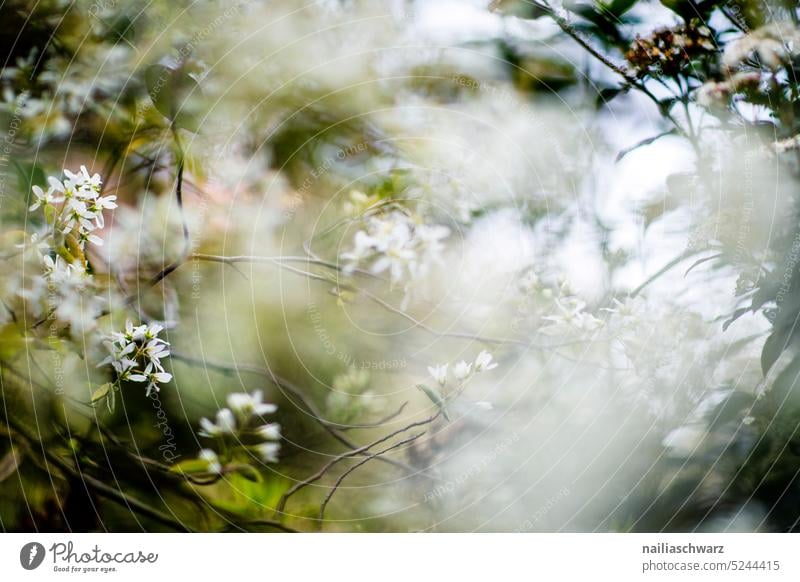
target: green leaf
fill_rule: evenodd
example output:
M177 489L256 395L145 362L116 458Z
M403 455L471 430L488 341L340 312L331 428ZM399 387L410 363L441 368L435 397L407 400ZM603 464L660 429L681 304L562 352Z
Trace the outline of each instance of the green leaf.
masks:
M17 180L18 186L21 192L25 193L26 197L26 204L30 205L31 201L30 198L33 185L46 185L47 176L43 169L37 163L27 163L14 161L14 165L17 172Z
M616 18L618 18L628 11L636 4L637 0L611 0L609 1L598 1L597 3L600 10Z
M93 393L91 397L91 403L93 404L107 397L109 393L113 388L113 384L109 382L102 385L96 390Z
M772 334L766 340L762 350L761 361L762 372L766 376L769 371L788 345L789 337L789 328L780 328L774 330Z
M172 123L179 127L193 131L197 131L197 124L193 114L191 100L200 98L202 94L198 82L178 64L172 63L158 63L148 66L145 72L145 80L149 96L156 109Z
M249 481L259 483L262 479L261 475L257 469L252 466L248 464L240 464L233 467L234 471Z
M778 375L769 390L769 393L774 402L778 404L781 410L788 412L796 410L795 406L800 396L798 393L798 385L800 385L800 356L796 356Z
M423 384L418 384L417 387L438 407L445 419L449 421L450 418L446 408L446 401L439 392Z
M708 417L710 421L709 429L715 429L729 422L740 418L743 412L755 402L755 397L751 394L740 391L732 391L715 407L709 412Z
M32 342L32 338L27 338L23 335L15 324L10 323L0 328L0 359L6 360L10 360L26 348Z
M596 99L595 104L598 109L610 103L613 99L622 94L626 93L629 88L628 86L619 87L615 86L605 88L599 91Z

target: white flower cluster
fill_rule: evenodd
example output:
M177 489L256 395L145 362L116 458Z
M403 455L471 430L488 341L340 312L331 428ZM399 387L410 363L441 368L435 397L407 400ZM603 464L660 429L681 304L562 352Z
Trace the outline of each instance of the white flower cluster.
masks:
M441 262L441 256L444 246L442 241L450 235L450 229L441 225L428 225L420 223L400 210L393 210L388 213L368 218L365 229L356 232L352 249L342 254L341 258L346 262L345 270L350 271L368 262L372 263L368 270L377 275L388 270L392 284L424 275L432 262Z
M31 212L41 207L48 218L48 212L53 212L53 228L64 236L74 232L77 237L79 246L83 249L87 241L99 246L103 244L103 240L92 232L99 228L103 229L104 223L103 210L117 208L115 195L101 196L102 181L99 174L90 175L85 166L81 166L80 170L77 174L65 169L63 182L51 176L48 180L49 186L45 192L39 185L33 186L34 203L30 207Z
M798 54L800 46L800 31L791 22L778 22L760 28L727 45L723 57L723 63L730 68L736 67L752 57L756 57L767 68L776 70L791 62L791 58Z
M603 321L585 311L586 303L576 297L556 298L555 303L559 313L541 318L549 323L540 330L549 335L572 335L593 332L603 326Z
M104 343L111 354L97 366L112 365L117 375L117 385L122 381L128 381L142 383L147 383L146 395L150 396L153 391L159 392L160 384L165 384L171 381L172 375L164 370L161 360L169 355L169 343L162 339L158 338L158 334L163 330L163 326L156 324L134 326L129 319L123 332L112 332Z
M452 369L452 375L459 385L462 385L475 374L478 373L491 370L497 367L497 363L493 363L493 356L484 350L479 353L474 362L469 363L463 360L455 364ZM448 363L428 367L428 372L441 388L446 388L448 381L448 372L449 364Z
M761 75L759 72L749 71L747 72L739 72L731 76L728 80L720 82L710 81L702 85L697 91L695 97L698 104L704 107L725 106L730 98L737 93L749 88L757 88L761 81Z
M74 335L79 335L96 327L96 318L101 314L105 303L103 298L97 295L93 279L79 263L70 264L57 254L54 258L48 254L41 254L42 249L35 247L43 269L42 275L31 277L29 285L24 287L20 284L16 291L16 295L24 300L28 311L36 318L49 317L56 323L69 326Z
M223 440L228 439L257 455L263 462L277 463L280 446L279 441L281 437L280 425L276 423L263 423L261 416L277 412L277 405L263 402L263 393L258 390L251 393L232 393L227 398L228 407L219 410L214 421L204 418L199 421L201 429L198 434L204 437ZM213 449L207 448L200 451L198 458L208 463L207 472L218 474L222 472L222 466L219 460L219 455ZM242 445L244 439L260 441L255 444L249 445Z

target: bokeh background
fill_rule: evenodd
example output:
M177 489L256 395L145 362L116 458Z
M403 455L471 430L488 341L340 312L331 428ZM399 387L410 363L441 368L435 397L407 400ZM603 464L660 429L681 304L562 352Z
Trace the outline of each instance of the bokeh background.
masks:
M794 531L800 519L798 408L794 348L798 309L797 6L794 2L620 0L554 3L467 0L269 1L8 0L0 5L2 296L0 339L0 526L5 531L281 531ZM39 263L18 247L43 225L30 207L32 187L81 164L99 175L118 203L100 233L105 243L87 253L95 282L57 300L70 303L68 321L44 326L19 297L41 274ZM256 472L233 471L207 483L179 478L169 467L194 459L206 444L197 423L225 405L226 395L257 390L276 406L283 437L278 463L251 462ZM166 364L174 379L151 397L138 385L124 385L113 412L90 401L110 372L99 366L101 335L124 328L126 319L161 322L173 353ZM473 360L485 349L498 365L472 377L457 394L438 394L429 366ZM364 254L357 241L383 220L402 222L418 236L413 245ZM393 434L381 446L346 457L281 504L282 496L342 454ZM89 305L102 299L103 311L84 320Z

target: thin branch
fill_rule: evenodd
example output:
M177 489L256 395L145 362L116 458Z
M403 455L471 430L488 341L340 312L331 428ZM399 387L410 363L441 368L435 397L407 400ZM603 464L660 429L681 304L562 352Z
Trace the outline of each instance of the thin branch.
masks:
M183 206L182 189L184 166L183 155L178 164L175 194L181 216L183 237L184 241L184 250L181 257L179 257L150 279L147 284L150 287L154 286L159 282L178 268L185 260L191 247L191 242ZM136 300L136 295L129 295L126 299L126 304L131 304Z
M389 311L402 317L421 329L438 337L450 337L460 339L465 339L498 345L511 344L541 350L553 350L557 348L584 343L580 341L573 341L549 345L540 345L527 341L510 338L491 337L467 332L450 332L437 330L413 317L413 316L381 299L363 288L332 281L325 277L288 266L282 263L288 258L276 257L243 256L245 255L227 257L218 255L194 254L190 257L192 258L232 265L239 262L249 262L270 263L304 276L330 284L335 284L340 287L365 296L375 303ZM299 257L287 257L291 260L303 261L340 269L335 264L321 260Z
M262 376L270 380L283 391L288 392L304 406L312 418L316 422L335 439L350 450L357 450L359 446L342 433L339 425L323 418L323 414L313 402L303 394L302 390L286 379L275 374L271 369L247 364L236 365L197 358L172 351L171 355L174 359L206 366L226 374L241 372L246 372ZM411 476L421 476L435 480L436 478L420 470L399 461L391 459L382 459L387 463L401 469Z
M317 481L321 478L334 466L339 462L345 459L360 455L400 434L414 428L428 425L435 421L442 413L438 410L436 414L424 420L414 422L383 437L359 448L336 456L329 461L320 469L317 472L303 480L296 483L286 492L282 495L277 504L275 511L276 515L283 514L288 499L293 495L307 486Z
M642 290L664 274L688 258L702 251L703 250L696 250L690 249L685 251L670 261L660 269L632 291L631 290L630 297L632 298L636 297Z
M240 525L245 526L266 526L274 528L282 531L286 533L301 533L301 532L286 525L280 522L275 520L265 519L258 519L245 522Z
M576 42L593 57L605 66L620 76L631 86L639 90L658 106L665 118L669 120L680 134L688 138L686 132L669 111L664 110L659 99L646 87L645 83L625 69L613 62L588 43L578 32L567 19L558 14L554 8L545 0L541 2L531 2L549 15L563 32ZM697 150L697 145L695 141L690 139L694 148Z
M47 449L43 442L28 432L6 414L5 419L8 425L30 442L37 444L43 457L64 472L83 483L88 487L94 490L97 494L161 523L180 531L194 532L194 530L187 525L139 500L119 490L109 486L97 479L76 469Z
M372 423L367 423L356 425L339 425L339 430L344 431L358 429L366 429L379 427L385 425L399 416L400 416L408 404L408 400L399 407L399 409Z
M326 507L347 476L368 462L402 446L409 444L424 435L428 431L424 431L415 435L400 441L376 453L371 453L340 475L327 495L321 504L318 516L319 521L318 526L321 529Z

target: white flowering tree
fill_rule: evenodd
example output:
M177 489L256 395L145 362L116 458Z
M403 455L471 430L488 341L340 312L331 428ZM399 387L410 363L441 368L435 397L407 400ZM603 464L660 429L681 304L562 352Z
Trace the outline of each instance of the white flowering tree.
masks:
M796 325L800 307L796 205L799 166L798 9L792 3L718 2L437 2L201 3L107 3L13 0L3 6L2 122L0 372L0 525L5 530L287 531L796 530L799 522Z

